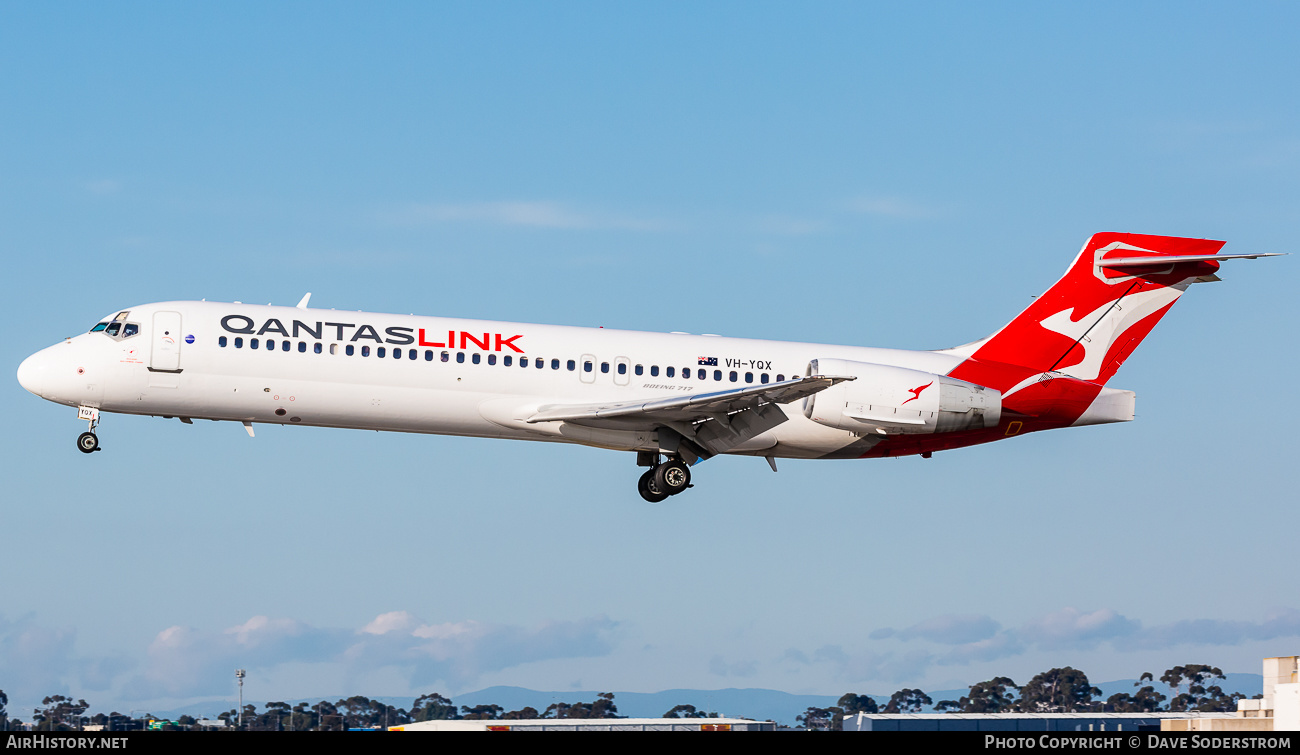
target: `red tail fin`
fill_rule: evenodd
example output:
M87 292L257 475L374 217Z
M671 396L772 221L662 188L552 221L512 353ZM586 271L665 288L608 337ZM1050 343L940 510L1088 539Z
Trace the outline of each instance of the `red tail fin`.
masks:
M1214 274L1219 263L1211 258L1226 242L1199 239L1101 232L1090 238L1063 278L1002 329L986 340L950 351L969 358L952 371L950 376L1000 390L1009 408L1015 408L1014 394L1030 385L1063 376L1103 386L1191 283Z

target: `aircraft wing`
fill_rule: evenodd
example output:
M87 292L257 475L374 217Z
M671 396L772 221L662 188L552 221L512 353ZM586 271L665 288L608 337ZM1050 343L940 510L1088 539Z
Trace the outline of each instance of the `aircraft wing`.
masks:
M730 414L768 404L784 404L804 398L854 377L824 376L818 375L772 383L709 393L580 405L562 404L542 406L535 414L527 418L528 423L555 421L580 422L587 420L604 420L618 418L642 418L667 422L688 422L712 418L720 414Z
M693 463L693 457L705 458L728 450L786 421L787 415L776 406L802 399L853 377L816 375L774 383L699 394L580 405L546 405L526 419L526 423L561 422L598 427L641 427L658 430L662 448L676 451Z

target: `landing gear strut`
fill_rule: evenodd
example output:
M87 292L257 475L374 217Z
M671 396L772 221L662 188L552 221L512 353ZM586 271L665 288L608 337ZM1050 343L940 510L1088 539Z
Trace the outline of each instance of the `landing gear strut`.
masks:
M656 455L654 464L638 479L638 491L645 500L651 503L658 503L691 487L689 466L679 459L671 458L659 464Z
M95 407L79 407L78 419L86 419L89 423L89 430L81 434L77 440L77 446L80 451L87 454L100 450L99 441L94 431L99 423L99 412Z

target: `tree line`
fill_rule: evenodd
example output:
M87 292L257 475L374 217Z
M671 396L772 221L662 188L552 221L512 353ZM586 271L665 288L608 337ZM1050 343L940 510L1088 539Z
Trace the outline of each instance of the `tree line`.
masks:
M541 712L530 706L508 712L501 705L458 706L438 692L417 696L409 710L362 696L354 696L333 702L323 700L316 703L301 702L295 705L280 701L266 703L262 711L250 704L221 713L217 718L232 728L251 731L287 731L373 729L436 720L494 720L619 718L614 693L599 693L592 702L554 703ZM32 728L39 731L71 731L98 724L112 730L139 728L142 720L151 721L150 729L200 729L199 720L189 715L182 715L174 721L159 719L151 714L135 717L116 712L86 716L89 705L84 699L76 700L60 695L43 698L42 707L34 709L30 723L7 717L7 695L0 689L0 731ZM717 713L702 712L690 705L678 705L663 714L667 718L718 717Z
M1102 701L1101 690L1091 685L1085 673L1069 666L1042 672L1020 686L1008 677L998 677L972 685L967 695L935 704L923 690L907 688L896 691L883 706L866 694L846 693L831 708L809 707L795 719L801 729L840 730L844 717L862 713L917 713L931 707L940 713L1075 712L1235 711L1241 693L1227 693L1213 681L1227 679L1219 668L1199 663L1167 669L1158 679L1175 692L1172 699L1154 689L1155 675L1143 672L1133 693L1117 693ZM251 704L221 713L218 718L233 728L263 731L339 730L389 727L434 720L492 720L620 718L612 693L599 693L592 702L554 703L541 712L529 706L507 712L501 705L458 706L439 693L417 696L409 710L358 695L333 702L301 703L268 702L260 712ZM7 716L8 697L0 689L0 731L30 727L42 731L78 730L94 724L116 731L134 727L142 719L153 720L155 728L198 729L199 721L188 714L173 721L161 721L150 715L135 717L116 712L86 716L89 703L58 695L43 698L42 707L34 709L30 724ZM661 715L665 718L717 718L718 714L678 704Z
M823 730L839 730L844 717L862 713L918 713L932 706L935 712L976 713L1137 712L1175 711L1233 712L1245 694L1227 693L1213 681L1227 679L1219 668L1200 663L1166 669L1159 679L1176 693L1172 700L1153 687L1155 676L1145 671L1134 685L1139 688L1133 693L1117 693L1102 701L1102 691L1091 685L1085 673L1069 666L1042 672L1020 687L1009 677L998 677L972 685L968 693L957 700L943 700L936 704L921 689L902 689L895 692L883 707L869 696L851 693L843 695L834 706L827 708L810 707L795 720L804 728Z

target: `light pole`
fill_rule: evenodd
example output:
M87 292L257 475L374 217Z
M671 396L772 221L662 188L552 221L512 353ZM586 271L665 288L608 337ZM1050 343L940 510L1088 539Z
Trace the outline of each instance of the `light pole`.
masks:
M239 730L242 730L242 718L243 712L242 695L242 691L244 680L246 673L244 669L236 669L235 674L238 683L239 691L238 723L237 725Z

